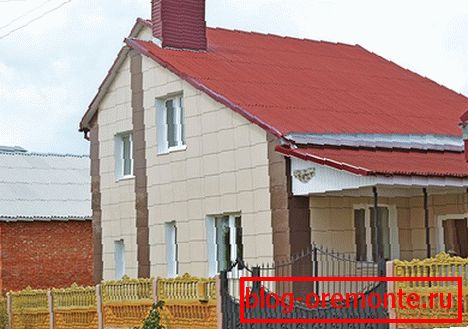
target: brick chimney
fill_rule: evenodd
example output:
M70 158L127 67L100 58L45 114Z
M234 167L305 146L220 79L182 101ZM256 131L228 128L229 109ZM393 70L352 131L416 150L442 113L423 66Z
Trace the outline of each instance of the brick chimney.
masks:
M152 15L153 37L157 39L162 47L166 47L199 51L207 51L205 11L205 0L152 0Z
M468 111L466 111L461 117L460 119L461 121L460 125L463 131L464 148L465 158L466 162L468 162Z

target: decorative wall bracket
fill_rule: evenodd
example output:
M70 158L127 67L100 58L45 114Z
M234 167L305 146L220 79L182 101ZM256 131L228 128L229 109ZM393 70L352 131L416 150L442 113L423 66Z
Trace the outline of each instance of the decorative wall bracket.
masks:
M315 168L311 168L313 167L305 169L299 170L294 170L292 175L302 183L307 183L314 177L316 172Z

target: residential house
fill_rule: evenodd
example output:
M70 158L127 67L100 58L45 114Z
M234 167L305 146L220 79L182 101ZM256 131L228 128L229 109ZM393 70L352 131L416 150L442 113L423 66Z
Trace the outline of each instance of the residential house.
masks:
M0 147L0 289L3 294L11 290L16 291L28 287L37 288L66 287L75 282L81 285L92 285L92 249L91 200L88 156L82 156L32 153L18 147Z
M187 1L163 0L152 2L152 20L138 19L83 118L79 127L91 144L95 281L119 277L124 273L133 276L172 276L187 272L196 275L212 275L241 258L251 264L287 259L316 242L352 255L358 260L375 260L379 257L410 259L449 249L468 257L467 167L459 118L468 110L468 98L393 63L359 46L205 27L205 0Z

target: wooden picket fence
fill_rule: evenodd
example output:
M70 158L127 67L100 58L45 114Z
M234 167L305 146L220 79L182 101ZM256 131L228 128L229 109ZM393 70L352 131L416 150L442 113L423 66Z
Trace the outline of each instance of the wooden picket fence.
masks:
M420 281L396 281L389 290L397 292L401 289L405 294L416 293L421 299L420 305L426 305L427 307L396 309L393 315L398 319L418 319L457 318L458 306L458 286L456 282ZM441 253L434 257L420 260L416 259L409 261L394 260L392 269L394 277L407 277L411 278L426 277L462 277L462 304L463 322L458 324L420 324L414 325L410 324L398 325L398 328L434 328L468 326L468 259L457 257L452 257L445 253ZM455 297L450 309L438 307L430 307L431 302L429 297L434 293L443 293L446 297L448 293ZM438 302L433 305L438 305Z
M165 304L161 316L163 324L169 329L200 329L204 328L213 329L218 327L218 302L216 284L216 279L198 278L187 275L171 279L131 279L127 277L117 281L107 281L95 287L80 287L75 284L68 288L62 289L34 290L29 288L19 292L11 292L7 294L9 321L9 329L15 329L123 329L140 327L150 311L152 304L161 299Z

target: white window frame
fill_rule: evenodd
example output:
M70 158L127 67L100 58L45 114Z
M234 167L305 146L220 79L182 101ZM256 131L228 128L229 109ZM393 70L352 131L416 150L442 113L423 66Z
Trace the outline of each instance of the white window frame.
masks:
M175 221L165 222L165 233L166 253L167 275L171 278L176 277L179 273L178 247L177 242L177 227Z
M241 217L241 223L242 221L242 217L240 213L234 213L232 214L227 214L212 216L207 216L207 239L208 271L208 276L215 276L218 272L217 250L216 241L216 225L215 221L220 218L225 217L229 217L229 223L230 233L229 237L231 250L230 248L231 263L234 263L237 259L236 229L236 217Z
M125 179L134 178L134 170L133 147L133 135L131 131L126 132L115 134L115 171L116 181ZM127 136L129 137L130 146L131 166L131 170L130 174L124 174L125 169L124 168L124 158L123 160L124 152L124 147L123 138Z
M398 259L400 256L399 233L398 221L397 216L397 209L396 205L378 204L378 208L387 208L389 215L389 220L390 246L391 244L390 253L390 259ZM367 248L367 261L378 261L373 259L372 252L372 242L371 237L372 231L371 224L371 210L375 206L372 204L354 204L353 207L353 213L352 217L354 221L354 211L360 209L364 209L365 211L366 244ZM353 235L353 239L355 239L355 235ZM354 241L354 242L356 246L356 241Z
M438 214L436 223L437 237L437 252L440 253L440 252L444 252L446 248L444 238L444 232L443 223L445 220L454 219L463 219L467 218L468 219L468 213L462 213L458 214L453 214L439 215ZM468 220L467 221L467 227L468 225Z
M185 135L185 120L183 99L183 95L177 94L178 95L157 99L156 104L157 141L158 149L158 154L165 154L176 151L186 150L187 146L184 140L183 131ZM173 101L174 109L174 114L176 122L176 141L177 145L169 147L167 123L167 109L166 105L168 101Z
M118 280L122 279L122 277L126 274L125 253L125 244L124 239L119 239L121 240L115 240L114 243L114 250L115 272L115 278Z

